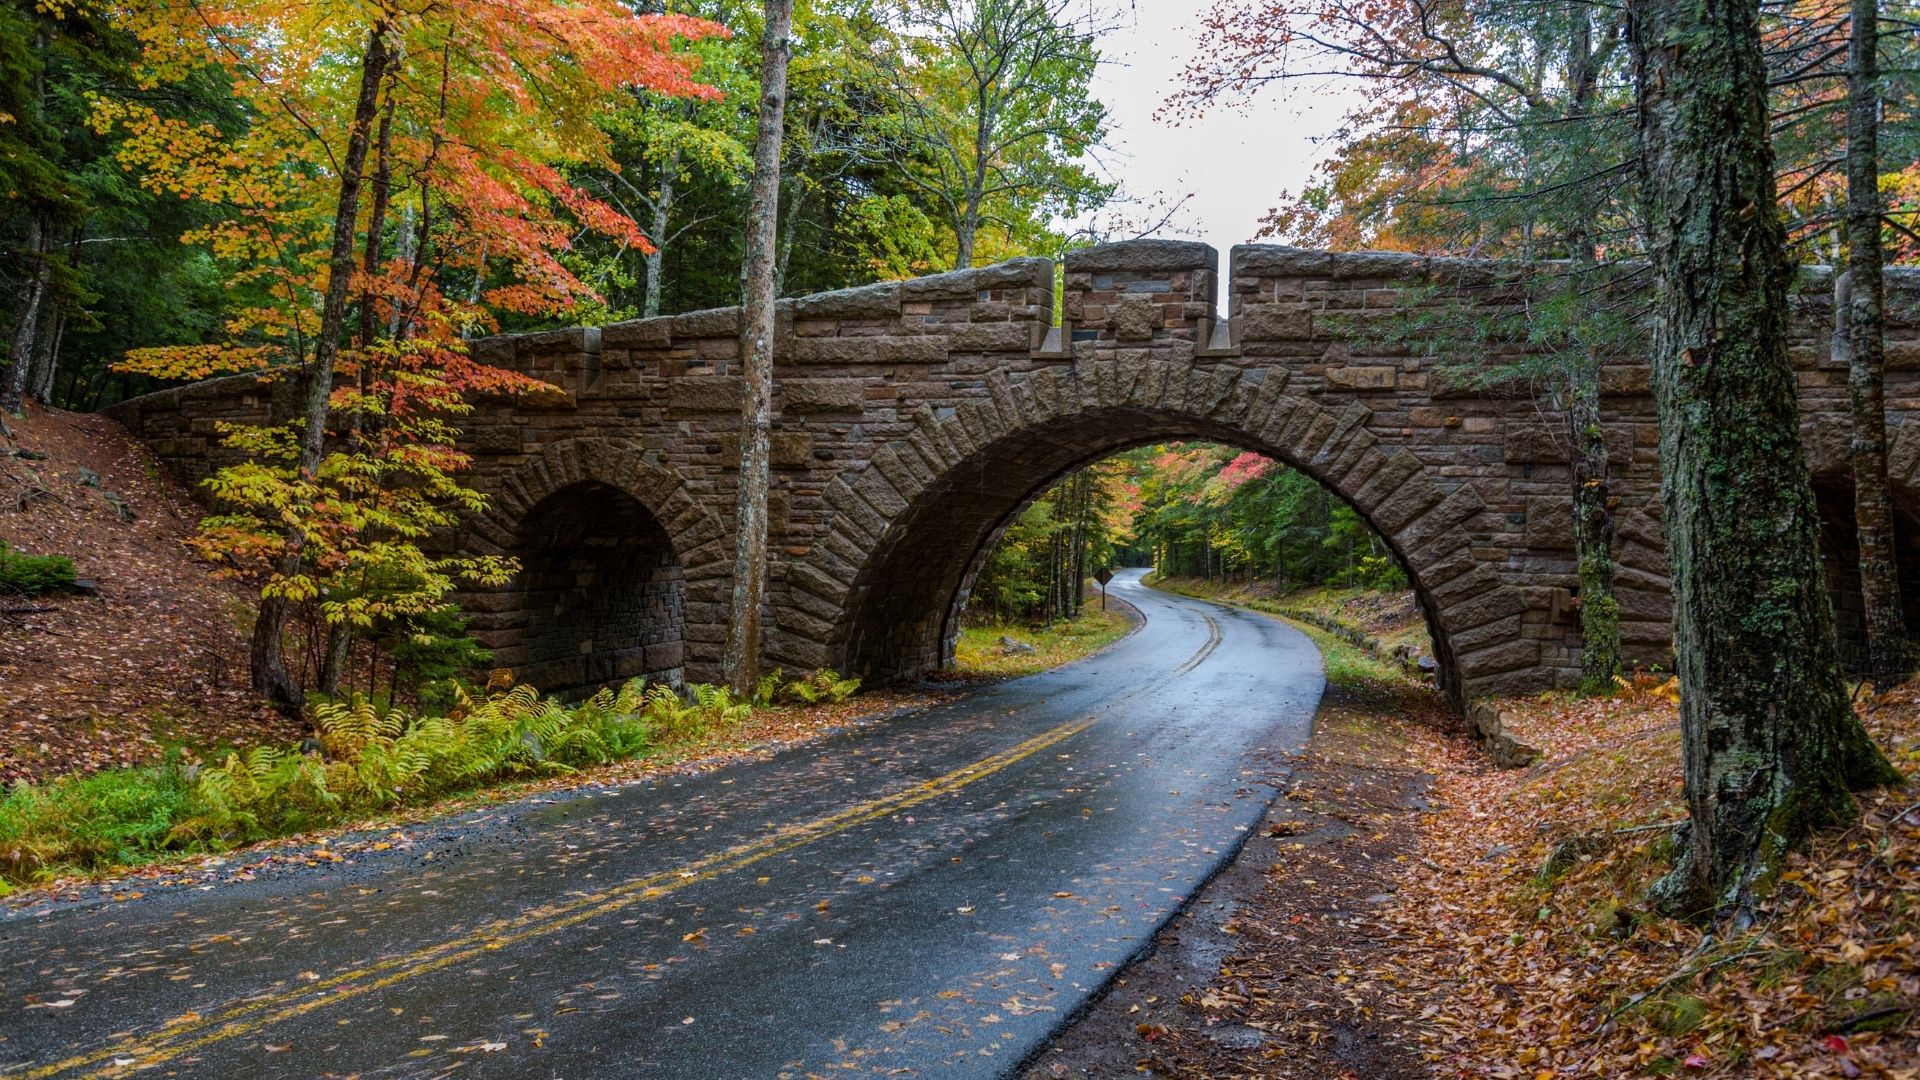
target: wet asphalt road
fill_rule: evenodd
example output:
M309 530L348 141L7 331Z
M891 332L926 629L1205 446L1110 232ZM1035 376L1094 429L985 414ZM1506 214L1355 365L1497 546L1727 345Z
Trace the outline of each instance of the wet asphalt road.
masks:
M1264 757L1305 741L1322 689L1320 658L1306 637L1270 619L1148 590L1127 570L1110 587L1145 613L1147 625L1105 653L1051 673L993 686L964 699L737 767L522 803L450 825L431 853L386 851L336 865L207 890L158 890L138 900L23 912L0 918L0 1076L626 1077L999 1076L1013 1069L1093 995L1230 855L1275 795Z

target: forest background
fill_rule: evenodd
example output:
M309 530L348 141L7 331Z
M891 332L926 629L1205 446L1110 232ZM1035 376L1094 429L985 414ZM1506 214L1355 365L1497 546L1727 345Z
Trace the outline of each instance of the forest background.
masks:
M0 400L89 410L187 378L302 362L333 297L361 394L330 403L335 423L382 433L373 480L337 482L345 496L427 483L437 498L382 511L381 526L400 536L422 531L473 496L458 485L459 456L418 460L456 430L462 392L537 392L460 361L465 338L714 307L737 299L757 94L760 5L733 0L587 4L551 47L507 30L551 17L545 5L319 5L257 0L109 7L80 0L10 0L0 12L0 276L14 300L0 316L9 349ZM1384 6L1264 1L1220 3L1196 17L1188 67L1155 121L1170 125L1249 104L1300 78L1316 93L1337 81L1351 106L1307 185L1275 197L1255 237L1314 246L1561 260L1564 275L1543 274L1521 325L1416 327L1425 348L1453 353L1495 334L1553 344L1521 371L1462 366L1462 375L1565 415L1569 456L1593 467L1576 480L1587 596L1605 598L1609 538L1603 446L1584 445L1595 355L1636 343L1645 309L1630 75L1623 13L1605 5L1408 0ZM1140 14L1133 6L1068 0L807 0L797 6L782 165L775 287L789 296L1183 229L1183 193L1124 191L1112 175L1110 115L1096 96L1105 42ZM1354 514L1298 472L1224 447L1146 446L1063 479L1011 523L975 588L975 608L997 619L1045 620L1078 607L1086 574L1106 564L1155 562L1171 574L1402 588L1392 557ZM1847 260L1848 6L1829 2L1766 4L1781 209L1803 260ZM1878 28L1879 240L1890 263L1919 256L1912 11L1893 4ZM339 580L283 582L286 603L372 637L442 618L454 582L499 577L508 567L394 560L388 588L367 587L321 616L317 595L346 596ZM258 514L227 522L208 554L270 564ZM264 474L220 493L264 512L295 499L292 485ZM354 131L363 138L352 201L339 188ZM357 516L307 525L311 537L369 522L364 496ZM339 264L337 218L350 202L351 259ZM411 401L392 389L426 373L437 387ZM341 557L365 582L379 552ZM354 633L334 633L328 654L350 648Z

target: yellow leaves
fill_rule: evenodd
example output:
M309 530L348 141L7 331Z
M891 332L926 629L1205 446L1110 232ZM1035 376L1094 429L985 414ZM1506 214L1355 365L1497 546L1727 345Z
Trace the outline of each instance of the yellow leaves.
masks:
M278 350L272 347L217 344L166 346L129 350L122 361L113 366L113 370L171 380L196 380L218 375L260 370L270 366L279 356Z

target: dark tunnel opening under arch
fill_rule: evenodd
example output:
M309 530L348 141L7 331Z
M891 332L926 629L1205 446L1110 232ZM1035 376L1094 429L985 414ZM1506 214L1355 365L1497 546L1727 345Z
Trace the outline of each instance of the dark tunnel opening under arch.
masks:
M662 523L634 496L602 481L582 481L552 492L527 511L518 527L514 552L522 568L508 588L513 615L495 647L495 663L514 669L517 678L559 698L581 698L604 686L618 686L633 678L680 685L685 658L685 601L682 563Z

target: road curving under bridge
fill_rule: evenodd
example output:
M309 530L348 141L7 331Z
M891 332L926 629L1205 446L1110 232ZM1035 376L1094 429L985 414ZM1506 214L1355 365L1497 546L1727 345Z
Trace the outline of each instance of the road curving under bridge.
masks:
M1049 673L995 685L955 702L718 771L516 804L434 847L205 891L161 891L129 902L10 916L0 921L0 990L0 1075L51 1078L133 1072L189 1076L510 1076L798 1077L850 1069L899 1075L996 1076L1010 1072L1083 1008L1229 858L1275 798L1271 754L1293 750L1308 738L1323 685L1319 656L1306 636L1268 618L1148 589L1128 570L1110 586L1146 616L1144 627L1106 652Z

